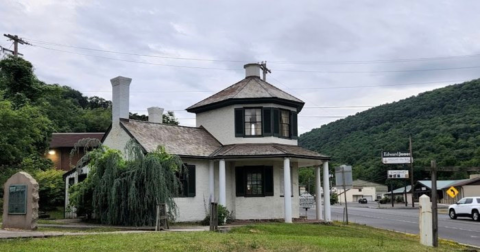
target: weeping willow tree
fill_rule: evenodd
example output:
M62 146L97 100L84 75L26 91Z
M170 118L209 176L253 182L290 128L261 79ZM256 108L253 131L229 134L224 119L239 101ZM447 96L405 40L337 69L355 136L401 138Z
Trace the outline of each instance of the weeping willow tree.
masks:
M102 224L117 225L150 226L155 225L156 215L156 205L161 204L166 204L169 217L174 219L178 212L173 198L181 191L180 182L177 175L185 172L186 168L178 156L168 154L163 147L159 146L155 151L145 154L140 146L133 139L125 146L125 159L120 151L110 149L98 142L93 144L99 147L89 152L78 162L77 167L82 167L87 163L90 169L87 179L73 187L71 191L71 203L78 208L90 210L93 214ZM75 150L92 146L92 139L81 141L75 146Z

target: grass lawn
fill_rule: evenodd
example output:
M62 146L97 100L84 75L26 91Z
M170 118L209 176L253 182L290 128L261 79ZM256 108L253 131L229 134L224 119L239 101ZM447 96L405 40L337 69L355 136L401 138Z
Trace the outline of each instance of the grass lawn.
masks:
M438 249L427 248L419 244L417 236L400 234L359 225L342 226L338 224L330 225L306 224L260 224L240 227L234 229L229 233L195 232L156 232L137 234L100 234L80 236L60 237L40 239L20 239L0 241L0 251L7 251L139 251L275 251L380 251L460 251L466 248L451 242L442 241Z

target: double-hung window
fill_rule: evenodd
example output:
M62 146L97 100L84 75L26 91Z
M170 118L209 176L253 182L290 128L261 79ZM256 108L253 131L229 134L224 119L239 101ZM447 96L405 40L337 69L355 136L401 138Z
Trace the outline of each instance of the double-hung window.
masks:
M290 111L284 110L280 110L280 136L285 138L289 138L290 136L290 126L291 121L290 117L291 115Z
M262 134L262 116L261 109L259 108L245 108L244 110L245 118L244 123L245 121L245 136L261 136Z
M247 166L245 167L236 167L235 170L236 194L237 197L254 197L273 196L273 167L267 166Z

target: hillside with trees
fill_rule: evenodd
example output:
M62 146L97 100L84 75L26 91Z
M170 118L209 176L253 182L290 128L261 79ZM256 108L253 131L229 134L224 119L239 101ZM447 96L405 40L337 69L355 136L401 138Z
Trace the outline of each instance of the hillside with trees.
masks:
M38 180L47 184L51 182L53 186L48 186L53 190L40 192L41 197L51 199L54 205L59 204L57 197L44 196L52 194L58 194L63 197L62 171L53 170L53 163L45 157L53 132L105 132L111 124L111 101L95 96L91 97L85 96L79 91L68 86L56 84L46 84L35 76L33 64L19 57L9 56L0 61L0 154L0 187L12 175L19 171L25 171L31 173ZM164 122L171 124L179 124L172 111L164 115ZM149 120L146 115L131 114L130 117L141 120ZM0 199L3 195L3 190L0 190ZM0 211L2 205L0 200Z
M322 126L309 132L302 134L299 139L299 144L304 147L332 156L332 166L343 164L353 165L355 178L378 182L385 182L387 170L395 167L381 164L381 151L409 151L409 135L413 141L414 175L416 179L422 179L430 177L423 169L430 166L430 160L435 159L439 167L453 166L461 168L459 172L446 172L438 174L440 179L462 179L468 176L465 167L480 167L480 78L465 83L453 85L427 92L396 102L379 106L346 118Z

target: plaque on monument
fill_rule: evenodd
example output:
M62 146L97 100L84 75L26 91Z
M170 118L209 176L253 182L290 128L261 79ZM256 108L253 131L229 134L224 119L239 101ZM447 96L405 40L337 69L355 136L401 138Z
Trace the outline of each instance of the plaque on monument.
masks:
M30 174L23 172L18 172L9 178L4 184L3 205L3 214L2 227L3 229L8 228L34 230L37 228L37 224L39 203L39 185L35 179Z
M26 196L27 189L27 185L10 185L9 188L9 195L8 210L8 214L26 214L27 194Z

